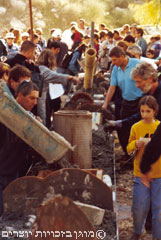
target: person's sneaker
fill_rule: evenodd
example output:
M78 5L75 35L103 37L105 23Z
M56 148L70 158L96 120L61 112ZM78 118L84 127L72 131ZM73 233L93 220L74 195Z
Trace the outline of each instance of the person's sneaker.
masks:
M135 233L133 233L131 237L130 236L129 240L139 240L141 235L139 235Z

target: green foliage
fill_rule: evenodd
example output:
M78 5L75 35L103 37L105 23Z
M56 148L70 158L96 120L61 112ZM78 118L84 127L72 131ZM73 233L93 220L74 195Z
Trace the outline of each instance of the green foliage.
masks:
M144 4L140 5L134 4L134 0L95 0L93 3L93 0L32 0L32 4L33 18L34 28L38 27L42 27L44 30L44 34L49 38L50 29L55 27L56 28L60 28L63 30L70 27L70 22L75 21L77 22L80 18L84 18L90 27L91 21L94 21L96 27L100 23L104 22L109 28L115 28L120 27L126 23L130 24L134 22L138 22L144 24L149 23L156 23L158 20L158 9L160 0L142 0ZM6 14L0 12L1 21L0 23L0 27L6 27L10 28L14 23L13 19L16 19L22 22L25 26L25 30L30 27L29 6L29 0L0 0L0 7L6 8ZM132 17L135 16L135 19ZM23 10L21 6L23 6Z
M135 14L134 16L137 21L141 24L161 24L161 4L160 0L152 0L149 2L147 2L140 6L141 5L131 7L135 8Z

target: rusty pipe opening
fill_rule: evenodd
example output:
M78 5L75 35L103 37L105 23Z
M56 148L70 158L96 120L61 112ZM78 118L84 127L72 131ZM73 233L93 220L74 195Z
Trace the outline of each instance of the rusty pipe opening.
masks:
M92 55L90 56L95 55L96 51L94 50L96 49L90 48L87 50L87 54Z

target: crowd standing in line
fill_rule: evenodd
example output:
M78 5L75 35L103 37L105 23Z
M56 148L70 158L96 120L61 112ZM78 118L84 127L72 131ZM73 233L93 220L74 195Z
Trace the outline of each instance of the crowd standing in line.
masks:
M134 233L130 240L139 239L143 231L144 225L150 206L151 206L153 219L153 239L157 240L161 239L160 225L158 217L161 212L160 207L154 208L161 200L160 194L156 197L155 193L150 196L150 192L159 188L160 174L160 168L157 169L159 173L155 175L156 167L160 162L160 151L155 160L155 162L147 177L144 173L145 164L142 165L141 156L145 159L144 154L145 141L139 139L144 137L146 131L151 135L154 133L161 120L161 34L153 34L148 41L145 37L143 28L134 23L133 25L125 24L121 30L113 30L108 28L104 23L100 23L98 27L94 29L94 47L96 50L96 56L98 64L98 70L105 74L107 71L110 75L110 86L105 96L103 108L107 109L110 101L114 101L115 105L115 113L116 121L108 121L106 128L109 126L117 127L119 139L126 156L129 157L131 150L134 150L136 155L134 162L134 173L135 177L134 184L133 206L134 218ZM32 81L36 83L38 88L33 90L39 93L31 107L28 105L27 109L42 118L42 123L50 129L51 125L51 112L60 109L61 101L60 97L53 100L51 97L52 84L58 83L62 85L65 91L69 83L80 83L79 74L82 70L80 62L84 57L86 48L91 47L90 30L83 18L77 22L71 22L69 28L64 31L55 27L50 30L50 38L46 39L40 27L33 29L33 35L30 28L24 32L14 28L2 30L0 40L0 76L8 85L13 95L21 105L25 108L24 102L26 94L19 102L16 94L17 88L21 91L19 84L27 79L32 85ZM9 182L19 176L23 176L31 163L24 159L23 166L18 164L12 173L0 171L0 210L2 215L2 190L7 186ZM143 208L139 198L142 196L142 202L144 198L140 193L144 190L148 196L146 208ZM1 145L0 154L0 162L3 163L5 154L4 145ZM2 139L4 139L9 130L2 125L3 132ZM144 113L149 114L149 110L152 114L149 123ZM142 208L142 218L139 223L137 219L139 213ZM18 149L22 142L18 140L15 134L15 144L18 144ZM8 157L6 163L13 164L13 160ZM141 187L136 189L136 178ZM145 94L152 95L153 97L141 97ZM68 63L63 64L68 55ZM140 101L140 113L138 113L138 105ZM7 139L7 144L10 144L11 139ZM16 149L12 149L13 153L16 155ZM157 115L157 104L160 106ZM31 93L30 90L27 95ZM38 106L36 106L38 100Z

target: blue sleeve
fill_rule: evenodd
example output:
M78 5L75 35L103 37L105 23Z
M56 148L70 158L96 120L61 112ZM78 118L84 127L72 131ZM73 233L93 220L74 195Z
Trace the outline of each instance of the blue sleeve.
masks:
M70 61L68 69L74 73L76 75L77 75L79 70L77 66L78 65L77 61L80 57L80 54L77 50L73 55L71 61Z
M141 42L140 40L139 46L140 46L144 55L146 52L147 47L147 43L146 42L143 38Z
M117 80L117 70L116 66L114 66L112 71L111 74L111 79L110 86L117 86L118 85Z

